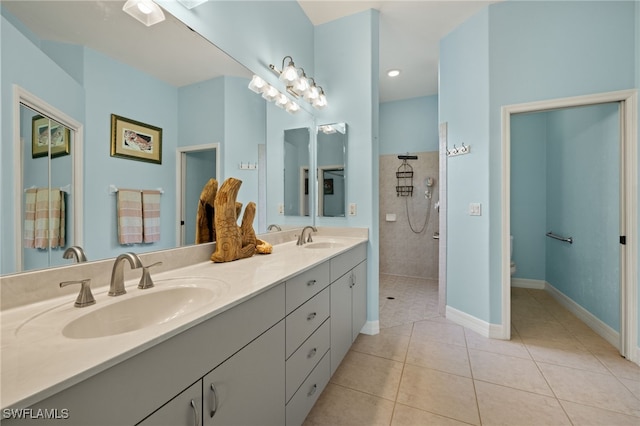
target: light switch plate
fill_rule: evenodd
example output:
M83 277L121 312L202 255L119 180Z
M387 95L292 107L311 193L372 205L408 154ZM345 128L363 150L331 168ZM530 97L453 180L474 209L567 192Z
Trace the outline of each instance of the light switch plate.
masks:
M357 212L357 207L356 203L350 203L349 206L349 216L356 216Z
M469 206L469 215L472 216L481 216L481 204L479 203L470 203Z
M282 204L278 204L278 214L280 215L284 215L284 204L280 203Z

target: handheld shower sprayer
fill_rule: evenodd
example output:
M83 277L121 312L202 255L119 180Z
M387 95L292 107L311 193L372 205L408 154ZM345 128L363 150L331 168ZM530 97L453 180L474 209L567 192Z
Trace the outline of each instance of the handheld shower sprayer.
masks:
M431 188L434 186L435 182L435 180L431 177L427 177L425 181L425 184L427 188L425 191L425 198L430 199L432 198L432 192Z

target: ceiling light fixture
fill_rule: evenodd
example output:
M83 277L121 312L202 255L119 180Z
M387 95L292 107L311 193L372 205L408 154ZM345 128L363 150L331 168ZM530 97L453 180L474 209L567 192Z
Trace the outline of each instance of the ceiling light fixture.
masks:
M401 72L401 70L397 69L392 69L387 72L387 75L390 77L397 77Z
M178 2L188 9L192 9L208 1L209 0L178 0Z
M317 85L312 77L307 77L303 68L297 68L291 56L285 56L282 61L282 66L280 71L272 63L269 67L279 78L285 85L287 92L296 98L302 98L309 103L316 109L324 109L328 104L326 96L322 87Z
M122 10L134 18L148 27L165 20L164 14L161 8L153 0L128 0L124 5Z
M300 106L296 102L292 101L289 97L279 91L260 77L256 75L254 75L248 86L249 89L256 93L261 95L266 101L274 102L276 106L283 109L292 114L294 114L300 110Z

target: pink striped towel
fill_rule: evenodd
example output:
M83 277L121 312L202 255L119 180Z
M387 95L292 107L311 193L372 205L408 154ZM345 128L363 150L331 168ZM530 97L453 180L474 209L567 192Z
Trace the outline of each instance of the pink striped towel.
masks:
M143 237L145 243L152 243L160 240L160 200L161 192L157 190L142 190L142 205L143 227Z
M120 244L128 244L141 243L143 234L142 219L142 211L141 192L137 190L119 189L117 195L118 238Z
M23 231L24 245L25 248L35 248L35 228L36 206L36 198L37 188L31 188L26 191L25 198L25 218Z

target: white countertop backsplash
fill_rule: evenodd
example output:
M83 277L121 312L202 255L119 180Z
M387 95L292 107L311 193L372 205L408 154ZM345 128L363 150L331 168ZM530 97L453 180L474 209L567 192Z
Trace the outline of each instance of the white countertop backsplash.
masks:
M125 285L128 294L111 298L107 293L114 259L0 277L1 310L0 314L2 349L0 376L1 393L0 408L25 408L69 387L237 305L250 298L367 240L369 230L361 228L340 228L318 227L318 232L312 235L317 241L340 240L344 245L336 248L312 249L296 246L296 239L301 229L286 230L257 236L274 245L273 253L225 263L212 263L209 258L214 249L212 243L144 254L139 254L144 266L161 260L164 264L149 270L157 286L143 291L137 288L142 269L132 270L125 264ZM166 323L154 325L134 331L101 338L71 339L64 336L61 331L65 324L95 309L147 292L162 291L162 281L178 277L209 277L223 282L224 289L207 305ZM72 305L79 291L78 286L60 289L59 282L92 278L92 290L97 303L89 308L76 308ZM55 321L37 321L43 312Z

